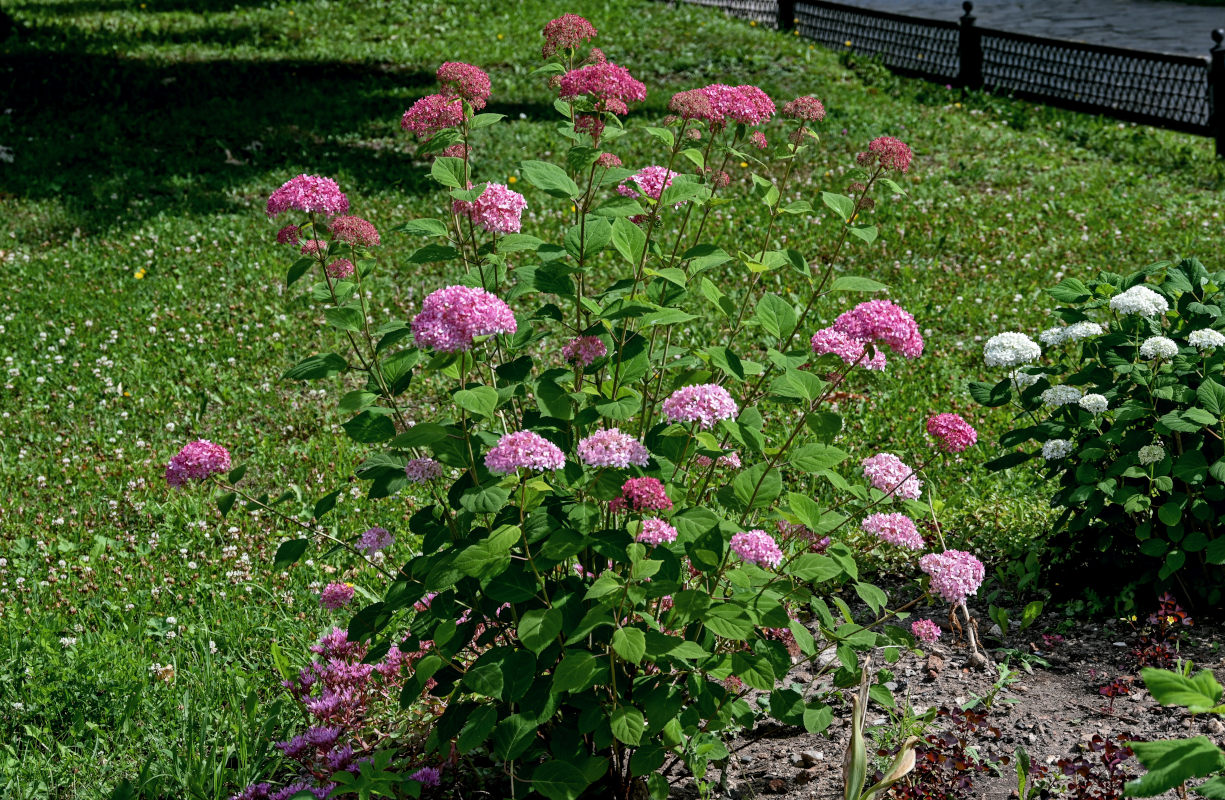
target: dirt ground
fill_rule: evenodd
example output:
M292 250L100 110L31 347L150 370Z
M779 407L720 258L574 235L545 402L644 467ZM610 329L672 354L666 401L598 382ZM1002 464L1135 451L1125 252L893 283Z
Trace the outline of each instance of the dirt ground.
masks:
M989 648L993 658L1002 662L1013 649L1010 661L1017 681L998 692L987 715L988 724L998 729L1000 736L973 737L983 755L1009 755L1022 746L1035 765L1050 764L1084 751L1095 734L1110 738L1122 733L1135 740L1181 738L1202 734L1225 746L1225 726L1216 716L1202 715L1193 720L1184 709L1160 707L1144 689L1136 657L1130 653L1139 636L1130 624L1119 621L1084 625L1055 644L1043 641L1041 623L1028 631L1011 633L999 647ZM822 735L811 735L799 728L763 727L730 743L731 757L726 782L712 794L719 798L777 797L781 800L833 800L842 798L841 765L849 734L849 706L837 712L832 727ZM894 673L895 697L917 709L957 707L989 692L999 673L966 669L968 649L947 631L923 658L910 653L888 668ZM1219 678L1225 675L1221 644L1225 627L1195 623L1184 635L1180 655L1194 660L1196 669L1212 669ZM993 774L979 775L963 797L989 800L1012 797L1017 785L1015 768L1007 764ZM869 726L877 725L877 744L889 744L890 715L885 708L872 703L868 715ZM1115 697L1112 712L1098 689L1118 679L1131 683L1129 695ZM1032 673L1023 670L1015 651L1040 655L1050 667L1031 663ZM688 798L699 796L691 781L674 786L673 796ZM799 666L790 676L799 685L812 685L811 673ZM1120 765L1134 776L1144 770L1133 757ZM992 626L980 609L977 615L984 632ZM721 781L717 768L707 778ZM998 645L998 638L988 637L988 643Z

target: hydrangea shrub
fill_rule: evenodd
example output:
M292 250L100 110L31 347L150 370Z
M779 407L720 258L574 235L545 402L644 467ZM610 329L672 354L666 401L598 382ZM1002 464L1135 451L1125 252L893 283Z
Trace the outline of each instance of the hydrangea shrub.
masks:
M722 738L769 716L816 733L831 724L836 697L787 680L797 661L842 689L870 682L860 654L883 647L886 661L940 633L929 620L913 634L900 623L916 600L889 611L886 592L861 579L856 556L867 547L900 547L915 554L915 577L963 615L985 572L973 554L944 550L938 524L926 542L913 518L925 513L923 469L976 443L975 429L957 414L937 414L909 439L914 452L877 453L852 463L830 396L851 381L887 380L889 360L921 358L925 345L914 317L890 300L870 299L836 315L830 295L883 291L874 280L837 274L843 248L879 236L869 219L875 200L905 194L896 180L912 165L910 148L884 136L861 152L848 189L817 194L834 226L807 251L778 246L788 222L815 214L810 200L785 200L826 109L814 96L792 99L781 109L758 87L714 85L677 93L662 124L631 128L623 120L648 89L587 44L597 35L589 22L569 14L544 27L547 78L569 147L556 161L526 160L518 166L525 195L476 175L470 156L502 115L479 112L491 96L492 82L478 67L450 62L438 70L440 91L414 103L402 118L442 195L440 217L402 222L390 237L350 212L349 200L333 180L300 175L272 194L267 214L294 218L276 239L301 253L286 275L291 287L307 275L333 350L304 358L285 373L287 381L326 381L339 388L346 435L372 452L357 471L373 500L408 492L432 498L400 532L381 526L346 535L319 525L335 504L336 492L316 501L309 520L281 517L300 532L278 548L277 563L291 564L318 542L364 560L396 538L419 543L419 554L394 570L372 560L366 592L382 599L358 608L354 585L325 586L319 603L353 616L331 639L362 661L313 665L288 684L316 723L281 748L309 768L312 791L375 785L398 766L413 794L478 761L494 767L511 795L562 799L668 794L662 767L682 761L696 779L729 755ZM373 692L382 702L393 685L404 707L437 710L397 766L378 753L370 722L331 712ZM445 263L456 278L395 319L379 320L369 296L395 276L380 251L411 241L410 265ZM276 504L245 491L226 451L204 442L190 444L167 473L175 485L207 478L221 484L220 506L271 509ZM746 203L765 208L768 224L736 241L704 240L708 216ZM626 168L615 150L625 135L654 143L659 163ZM414 405L421 396L448 398L437 418L418 420ZM548 231L562 220L560 239L523 231L528 207ZM701 339L690 328L701 319L718 337ZM869 696L890 705L888 690L876 684ZM862 600L858 615L839 592Z
M1225 540L1219 525L1225 514L1225 315L1225 272L1211 272L1196 259L1159 262L1125 276L1107 272L1090 281L1069 277L1047 291L1060 304L1053 316L1058 323L1037 337L1046 349L1022 332L1005 332L989 339L983 352L986 364L1006 374L996 383L972 383L970 391L985 406L1013 406L1018 426L1001 437L1000 445L1009 452L989 463L990 469L1009 469L1032 460L1057 487L1051 502L1062 509L1052 546L1069 568L1105 567L1116 589L1128 580L1166 585L1177 581L1182 591L1216 603L1225 584Z

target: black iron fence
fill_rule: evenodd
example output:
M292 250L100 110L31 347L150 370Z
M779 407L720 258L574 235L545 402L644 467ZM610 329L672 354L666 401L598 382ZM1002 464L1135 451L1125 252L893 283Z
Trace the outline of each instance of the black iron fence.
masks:
M1032 36L977 26L971 2L963 2L964 13L958 21L929 20L820 0L682 0L687 3L719 8L730 14L783 30L789 30L834 49L877 57L894 72L970 89L1000 90L1032 101L1215 138L1217 156L1225 156L1225 30L1212 30L1213 45L1207 57L1175 55Z

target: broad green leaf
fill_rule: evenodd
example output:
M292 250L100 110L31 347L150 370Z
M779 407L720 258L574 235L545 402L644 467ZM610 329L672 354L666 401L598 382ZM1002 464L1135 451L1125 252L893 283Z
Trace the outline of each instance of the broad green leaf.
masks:
M639 663L645 655L646 645L644 632L636 628L624 627L617 630L613 635L611 644L613 649L622 659L635 664Z
M392 229L394 232L418 236L446 236L448 232L447 225L440 220L424 218L412 220Z
M282 377L287 380L311 380L329 377L342 373L349 368L347 361L340 355L333 353L325 353L308 357L284 373Z
M309 539L303 538L285 541L279 545L274 558L274 569L284 567L297 561L305 552L310 543Z
M830 287L830 291L865 292L875 292L884 290L888 288L885 284L879 282L868 278L853 276L842 276L835 279Z
M463 188L464 166L464 160L453 157L436 157L431 167L431 176L435 181L448 188Z
M520 166L521 173L527 182L552 196L567 199L576 198L580 193L579 187L566 173L563 169L554 164L542 161L530 160L523 162Z
M487 386L479 386L472 389L459 389L452 395L453 399L458 406L482 418L488 418L494 415L499 398L496 390Z
M633 706L623 705L614 709L610 717L610 723L613 735L620 741L631 746L640 745L645 728L645 720L641 711Z
M520 641L529 649L538 655L556 639L561 631L563 622L562 613L556 609L534 609L524 613L520 619L517 630Z
M1198 736L1186 739L1128 743L1137 759L1149 770L1139 779L1126 783L1125 794L1129 796L1152 797L1170 790L1194 778L1204 777L1225 769L1225 756L1217 746L1205 736Z
M822 192L822 200L825 205L835 212L844 223L849 223L855 209L855 203L849 196L827 192Z
M1173 671L1150 668L1141 669L1141 675L1150 694L1162 705L1174 705L1185 706L1193 713L1202 713L1215 707L1220 701L1223 691L1210 670L1203 670L1189 678Z
M532 790L551 800L577 800L590 783L584 773L567 761L557 760L549 760L537 767L532 773L531 784Z

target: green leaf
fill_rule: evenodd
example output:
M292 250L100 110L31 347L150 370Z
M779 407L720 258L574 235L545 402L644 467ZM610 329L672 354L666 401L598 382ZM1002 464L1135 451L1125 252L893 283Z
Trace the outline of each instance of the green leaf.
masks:
M416 236L445 236L449 233L446 224L440 220L424 218L410 221L391 229L395 232Z
M567 252L577 261L589 261L607 246L610 240L612 229L608 220L600 217L588 216L584 225L574 225L567 232L564 242Z
M304 554L310 543L309 539L303 538L289 540L284 542L279 545L274 558L274 569L289 565L295 562Z
M315 503L312 516L316 519L320 519L334 508L341 491L338 489L322 497Z
M590 783L584 773L567 761L557 760L549 760L537 767L532 774L531 783L532 789L549 800L577 800Z
M1207 411L1218 416L1225 415L1225 388L1210 378L1205 378L1197 390L1197 398Z
M390 417L383 413L384 409L369 409L347 421L342 426L349 437L358 443L376 443L388 440L395 436L395 427Z
M624 218L618 218L612 223L611 240L614 247L626 262L635 266L641 262L646 245L646 235L638 225Z
M523 162L520 166L521 173L527 182L552 196L567 199L576 198L580 193L579 187L566 173L563 169L554 164L542 161L530 160Z
M496 390L487 386L479 386L472 389L464 389L458 390L452 395L453 399L458 406L482 418L489 418L494 415L499 398Z
M735 640L746 640L752 635L754 627L746 612L738 606L730 603L722 603L710 606L703 616L703 622L710 631L723 638Z
M431 167L431 176L435 181L448 188L463 188L464 160L453 157L436 157Z
M446 438L447 434L446 428L436 423L420 422L394 438L390 446L397 448L411 448L427 446Z
M983 382L970 382L967 387L972 398L981 405L988 407L1000 407L1008 404L1012 398L1010 379L1004 379L995 384L990 384Z
M762 296L757 305L754 318L763 329L777 339L786 339L794 329L797 321L797 316L793 306L777 295L768 293Z
M596 675L600 665L594 655L589 652L581 650L567 650L561 661L554 670L552 690L557 693L582 691L587 688Z
M497 721L497 710L492 704L483 704L474 711L470 713L457 740L457 749L462 754L467 753L484 743L484 742L492 732Z
M825 205L836 213L841 218L844 223L848 224L855 210L855 203L849 196L827 192L822 192L822 200Z
M494 737L494 755L499 759L505 761L512 761L525 752L534 739L538 726L530 716L520 713L511 715L500 722L495 730Z
M620 741L631 746L636 746L640 744L645 728L645 720L641 711L633 706L623 705L614 709L610 717L610 723L613 735Z
M285 372L281 378L288 380L310 380L331 377L347 370L349 366L346 360L340 355L333 353L325 353L310 356Z
M316 263L314 259L304 257L297 260L291 265L287 272L286 281L286 287L292 286L298 280Z
M644 632L636 628L624 627L617 630L613 635L611 644L613 649L622 659L635 664L639 663L645 655L646 645Z
M673 133L670 129L658 127L645 127L645 131L650 135L658 140L671 150L675 145L675 138Z
M831 558L822 554L808 553L800 556L791 562L787 570L789 574L801 580L811 583L819 583L837 578L842 572L841 567Z
M364 318L360 309L355 306L345 306L325 309L324 314L325 320L330 326L339 330L356 332L362 330Z
M1125 787L1125 793L1129 796L1152 797L1181 785L1190 779L1208 776L1225 768L1225 756L1217 746L1205 736L1197 736L1188 739L1145 742L1128 742L1138 760L1145 766L1148 772L1136 780L1128 782Z
M875 225L867 224L851 225L849 231L850 235L860 239L866 243L870 244L875 241L878 235L878 230Z
M832 708L822 703L814 703L806 708L803 714L803 724L806 731L812 734L816 734L824 732L832 724L833 714Z
M790 460L791 465L800 470L807 473L816 473L836 466L849 457L849 453L833 446L820 443L812 443L799 448L792 453Z
M495 124L506 117L505 115L494 113L483 113L474 115L469 122L469 129L474 130L490 126Z
M759 462L748 469L740 471L732 481L732 489L735 497L743 508L751 510L770 506L782 492L782 479L778 468L770 468L767 462Z
M457 249L449 245L427 244L414 252L408 259L409 263L419 264L453 260L459 258L460 254Z
M529 649L538 655L556 639L562 630L563 618L562 613L556 609L534 609L524 613L520 619L517 630L520 641Z
M1069 277L1064 279L1054 286L1045 290L1054 300L1064 303L1082 303L1092 298L1092 293L1084 283L1076 278Z
M617 218L644 215L646 211L638 201L629 197L615 196L590 212L596 215L611 218Z
M1220 701L1223 691L1210 670L1203 670L1189 678L1173 671L1150 668L1141 669L1141 675L1150 694L1162 705L1177 705L1187 707L1191 713L1202 713L1216 707Z

